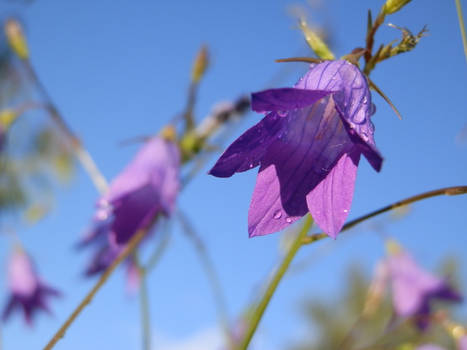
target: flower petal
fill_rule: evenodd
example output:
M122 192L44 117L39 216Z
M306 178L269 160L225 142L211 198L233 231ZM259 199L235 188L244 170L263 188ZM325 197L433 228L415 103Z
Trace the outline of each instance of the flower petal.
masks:
M306 209L294 215L289 215L284 208L281 200L280 191L281 188L274 164L264 169L261 168L258 174L255 188L253 194L248 215L248 232L250 237L269 234L281 230L302 217L306 213Z
M306 197L309 210L315 221L321 228L325 232L334 239L342 228L349 213L353 196L358 164L360 157L360 152L354 152L351 154L344 153L332 169L327 175Z
M249 129L230 145L218 160L208 174L218 177L230 177L236 172L241 172L252 169L260 164L261 160L270 144L274 141L277 136L281 134L284 128L287 124L287 120L281 117L276 113L270 113L258 123Z
M159 137L154 137L146 143L136 155L132 162L112 181L108 193L101 201L109 203L145 185L150 181L154 181L154 176L161 180L166 177L167 172L178 174L178 170L180 161L180 157L178 149L176 145ZM173 182L178 185L178 177Z
M322 101L303 109L289 112L288 116L283 118L288 122L288 131L283 133L268 149L262 161L250 207L248 219L250 236L263 235L277 231L285 227L306 213L308 209L305 196L324 179L341 156L353 148L352 144L340 118L335 110L332 98L326 96Z
M159 188L155 187L151 184L147 184L119 199L118 201L113 203L113 208L114 218L110 234L112 243L116 243L118 245L127 243L130 238L139 230L149 225L157 212L161 210Z
M357 142L363 153L375 170L380 171L382 163L382 158L376 147L374 140L374 127L370 119L375 110L371 100L371 95L366 78L356 66L344 60L336 60L334 61L326 61L315 66L294 86L298 88L316 90L336 91L333 96L338 111L341 117L345 122L347 130L356 144Z
M310 90L294 88L281 88L277 89L271 89L258 92L252 94L252 109L257 112L282 111L286 111L306 107L314 103L333 92L332 90Z
M14 309L21 305L20 304L17 298L13 295L11 295L5 307L2 315L2 319L3 321L7 321Z
M451 301L461 301L461 296L454 291L446 282L419 267L408 253L404 252L400 252L388 258L388 265L391 273L392 279L394 306L397 313L401 316L407 317L423 313L428 315L429 311L429 304L432 298L436 298Z

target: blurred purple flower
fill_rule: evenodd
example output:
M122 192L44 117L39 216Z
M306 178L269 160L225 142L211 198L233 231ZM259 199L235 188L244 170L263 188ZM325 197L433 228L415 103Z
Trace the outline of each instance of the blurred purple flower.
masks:
M393 302L396 313L402 317L413 317L417 326L422 330L426 328L429 324L430 318L430 303L434 300L457 302L462 301L462 296L449 286L445 280L438 278L419 267L409 254L399 248L391 253L387 260L388 267L392 284L393 298Z
M108 268L112 262L123 248L113 244L110 244L108 235L109 231L109 222L102 222L100 223L95 223L95 226L92 231L89 231L85 237L81 239L77 246L78 249L88 248L93 249L92 256L87 265L84 272L85 276L89 277L100 274Z
M209 173L218 177L230 177L236 172L242 172L260 166L248 216L248 231L250 236L264 235L281 230L303 216L309 211L319 226L331 237L336 237L349 213L354 190L357 168L361 153L366 157L375 170L381 170L382 158L376 148L373 137L374 129L369 117L375 112L366 78L357 67L344 60L335 60L314 65L294 87L262 91L252 95L252 109L258 112L270 112L258 123L248 130L230 145Z
M445 349L437 345L433 344L425 344L420 346L419 346L414 350L445 350Z
M467 335L462 335L458 341L458 349L461 350L467 350Z
M32 318L35 312L39 310L43 310L49 313L48 298L52 296L58 296L61 294L55 289L50 287L42 281L41 281L36 272L32 262L25 252L20 249L16 249L9 260L7 273L8 277L8 287L11 294L3 313L3 320L7 320L15 309L22 309L27 324L32 325Z
M124 245L139 230L150 226L158 214L169 216L174 208L176 199L179 189L179 176L180 156L178 148L174 143L159 137L152 137L141 149L130 164L113 180L107 193L98 202L98 208L95 215L94 231L108 231L111 244ZM107 252L103 252L103 256L107 256ZM91 233L91 236L99 234Z
M107 269L124 248L124 244L139 230L148 227L153 224L158 214L169 216L174 209L176 197L179 189L179 173L180 157L178 147L172 142L160 137L154 137L145 144L132 161L112 182L107 193L99 200L92 227L81 240L78 244L79 249L86 248L93 249L92 256L85 269L85 275L89 277L100 274ZM130 257L126 260L127 270L127 287L129 291L136 290L138 284L134 261Z

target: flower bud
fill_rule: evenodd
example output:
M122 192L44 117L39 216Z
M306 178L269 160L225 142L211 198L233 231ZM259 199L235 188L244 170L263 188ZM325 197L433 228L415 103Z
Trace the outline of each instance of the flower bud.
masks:
M20 24L17 20L10 18L5 23L5 33L9 43L10 47L19 58L25 60L29 58L29 53L26 40L24 36L22 28Z
M398 11L412 0L387 0L384 6L383 5L383 10L386 15L388 14L392 14Z
M170 124L166 126L161 130L160 135L165 140L174 142L176 139L177 138L176 131L175 127L172 125Z
M208 66L209 62L209 58L208 51L206 46L202 46L197 55L193 64L192 71L192 77L191 75L192 82L197 83L200 81L204 74Z
M392 239L388 239L385 244L388 255L396 255L402 252L402 248L401 247L396 241Z
M333 54L322 39L309 27L304 19L299 19L299 26L303 33L305 37L305 39L308 44L319 58L327 60L333 60L336 58Z
M11 125L17 118L19 115L16 110L12 109L5 109L1 111L0 112L0 127L3 131L4 130L8 129Z

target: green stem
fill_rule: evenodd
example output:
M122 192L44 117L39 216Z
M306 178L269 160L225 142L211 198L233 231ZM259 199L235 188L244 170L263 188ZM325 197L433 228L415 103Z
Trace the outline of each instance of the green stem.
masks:
M313 219L309 214L306 218L302 228L290 247L290 248L278 268L274 274L265 291L264 294L248 322L248 326L245 335L237 349L240 350L245 350L247 349L267 307L279 284L288 269L290 264L301 246L303 240L312 226Z
M92 300L95 295L105 283L122 261L129 257L137 247L147 233L147 229L141 229L133 236L120 254L104 272L94 286L67 319L47 344L44 348L44 350L49 350L53 348L60 339L64 337L67 330L84 309Z
M219 321L223 329L227 339L231 344L233 340L230 331L229 320L226 303L222 287L218 276L204 244L200 237L195 231L193 226L186 215L182 211L178 210L177 215L183 229L183 231L193 244L196 252L210 284L213 294Z
M462 40L464 49L464 53L467 61L467 38L464 21L463 16L463 14L460 0L455 0L459 23Z
M467 186L453 186L430 191L419 194L396 202L362 216L350 221L346 224L342 228L341 232L348 230L353 227L371 218L394 209L419 201L429 198L443 195L447 195L449 196L467 194ZM305 237L302 243L305 244L309 244L322 239L323 239L329 236L324 233L318 233L310 236Z
M151 350L151 325L149 307L149 302L147 282L147 275L146 271L143 267L139 267L141 276L140 287L139 292L140 298L141 316L142 328L143 350Z
M102 194L106 192L108 188L108 184L106 179L101 172L90 154L83 145L81 141L68 125L49 95L45 87L42 83L29 60L24 60L24 65L29 76L39 90L46 102L44 107L49 113L51 118L60 130L67 138L77 158L89 176L94 185L100 194Z
M146 274L153 270L157 264L160 260L169 244L170 243L171 233L170 231L165 231L167 232L163 232L163 236L159 244L156 248L152 253L147 262L144 268ZM166 224L169 225L169 223Z

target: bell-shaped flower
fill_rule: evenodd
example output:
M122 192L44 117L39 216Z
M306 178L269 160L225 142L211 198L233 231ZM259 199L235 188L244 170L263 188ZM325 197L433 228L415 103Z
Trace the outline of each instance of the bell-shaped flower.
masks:
M95 230L108 230L112 244L119 245L125 244L138 230L149 228L158 215L169 216L173 210L179 189L179 174L180 158L179 149L173 142L158 136L148 140L132 161L111 183L108 191L98 202L98 206L95 216Z
M49 304L49 298L61 295L57 290L49 286L41 280L37 274L32 261L22 249L16 247L8 263L7 277L8 281L8 288L10 296L3 313L3 319L6 321L15 310L22 310L26 323L32 324L33 315L40 310L50 313Z
M374 111L367 79L355 65L343 60L335 60L313 65L294 87L262 91L252 95L252 109L258 112L269 112L261 121L248 130L230 145L210 171L213 176L226 177L260 166L248 216L248 231L250 236L264 235L281 230L309 212L320 227L331 237L335 237L341 229L349 213L353 195L358 163L363 153L375 170L381 170L382 158L376 147L373 136L374 128L370 118Z
M435 300L453 302L458 302L462 301L462 296L449 285L446 280L437 277L420 267L413 259L410 255L392 242L390 243L394 248L390 249L390 254L386 261L388 268L392 285L392 289L393 303L396 314L401 317L408 318L413 318L417 326L423 330L429 325L431 313L431 303Z

